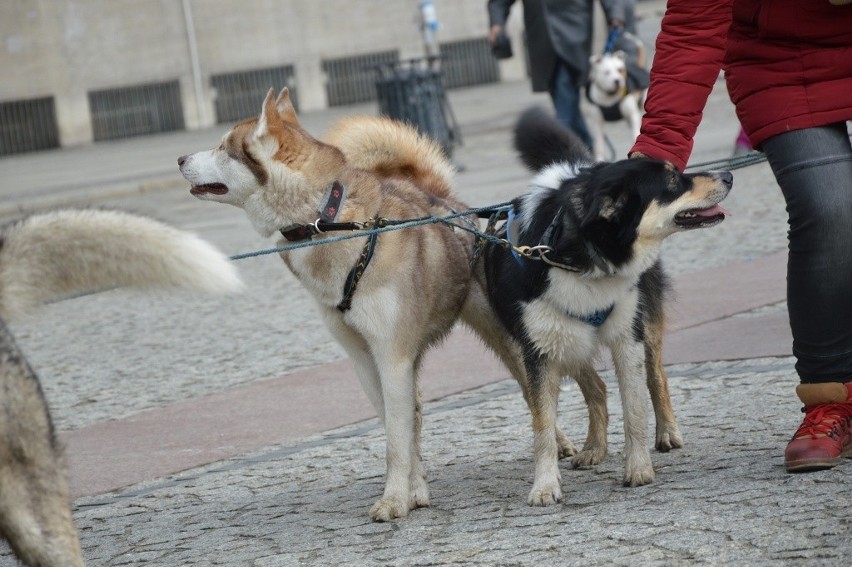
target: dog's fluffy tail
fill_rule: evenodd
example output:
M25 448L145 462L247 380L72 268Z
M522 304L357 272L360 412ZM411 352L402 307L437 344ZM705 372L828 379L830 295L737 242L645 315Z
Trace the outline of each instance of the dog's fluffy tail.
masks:
M453 167L438 144L429 138L419 133L410 125L384 117L366 116L353 116L341 120L326 133L325 141L343 151L349 164L375 173L381 176L401 177L413 180L416 184L441 198L452 197Z
M591 163L590 151L577 135L557 121L551 114L539 107L534 107L525 111L520 117L514 129L514 145L519 154L522 161L530 170L537 172L554 163L568 162L573 164L582 162Z
M192 234L145 217L119 211L99 210L63 210L30 216L6 227L0 234L0 317L20 315L49 300L89 291L99 291L116 287L162 288L178 287L207 292L221 293L239 290L242 284L235 266L211 244Z

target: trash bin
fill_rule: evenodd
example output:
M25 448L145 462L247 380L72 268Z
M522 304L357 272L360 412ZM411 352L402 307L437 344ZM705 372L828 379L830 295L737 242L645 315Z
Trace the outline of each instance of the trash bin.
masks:
M442 84L442 75L435 65L435 58L417 59L381 64L375 67L379 76L376 83L377 96L380 113L391 118L409 123L422 133L431 137L442 147L450 159L455 143L459 141L458 129Z

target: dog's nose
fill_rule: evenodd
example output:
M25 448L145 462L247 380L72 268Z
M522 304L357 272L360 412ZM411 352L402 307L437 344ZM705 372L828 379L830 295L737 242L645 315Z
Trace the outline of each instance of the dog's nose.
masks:
M732 187L733 180L733 176L731 172L727 171L721 171L723 172L718 172L718 176L721 182L725 184L728 189Z
M180 168L181 167L182 167L186 161L187 160L187 156L185 154L184 156L180 156L177 161Z

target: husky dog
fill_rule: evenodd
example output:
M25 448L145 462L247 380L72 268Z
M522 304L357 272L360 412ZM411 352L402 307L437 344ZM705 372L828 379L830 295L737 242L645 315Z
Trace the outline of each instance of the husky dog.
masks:
M425 350L447 335L468 301L471 279L472 235L440 225L431 225L344 240L330 245L301 248L281 254L286 265L314 297L327 327L348 353L363 388L385 426L387 441L385 494L370 509L371 519L383 521L406 516L410 509L429 505L429 491L420 453L421 399L416 379ZM405 125L385 118L357 117L345 120L331 131L328 143L318 141L300 126L287 89L277 97L270 89L259 117L237 123L218 148L180 157L178 164L195 197L242 207L256 230L265 237L279 232L289 241L333 236L341 233L329 231L375 223L377 219L411 219L466 210L450 189L453 168L437 145Z
M27 312L46 301L84 292L123 286L147 288L181 287L217 293L236 290L242 284L233 265L211 245L193 235L143 217L117 211L95 210L65 210L31 216L0 229L0 401L0 536L6 538L21 561L30 566L53 567L83 565L77 533L71 516L70 497L62 450L56 436L38 378L17 346L4 320Z
M645 158L594 164L581 141L538 108L524 113L516 126L515 143L523 162L536 173L528 193L514 200L510 220L503 234L517 246L542 247L544 258L537 262L490 243L484 253L489 301L517 348L523 353L526 381L520 383L534 419L535 478L529 501L532 505L547 505L560 501L562 496L557 458L564 451L555 421L560 384L565 374L576 379L588 404L591 423L585 448L575 457L575 465L599 463L606 451L606 398L593 366L600 348L608 347L612 353L624 414L625 446L624 485L635 486L652 482L654 475L647 443L645 378L657 413L657 447L664 450L681 443L668 398L667 381L659 360L666 278L658 258L663 239L677 232L712 226L722 221L727 213L718 205L731 189L732 179L730 172L683 174L664 162Z

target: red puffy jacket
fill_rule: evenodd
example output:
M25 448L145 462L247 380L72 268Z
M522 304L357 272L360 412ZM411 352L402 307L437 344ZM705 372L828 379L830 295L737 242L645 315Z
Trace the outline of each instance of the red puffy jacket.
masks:
M702 111L720 70L724 68L729 93L743 127L756 148L767 138L787 131L839 122L852 119L852 4L836 6L825 0L669 0L658 39L641 133L631 151L670 161L683 170L692 150L694 134L702 117Z

